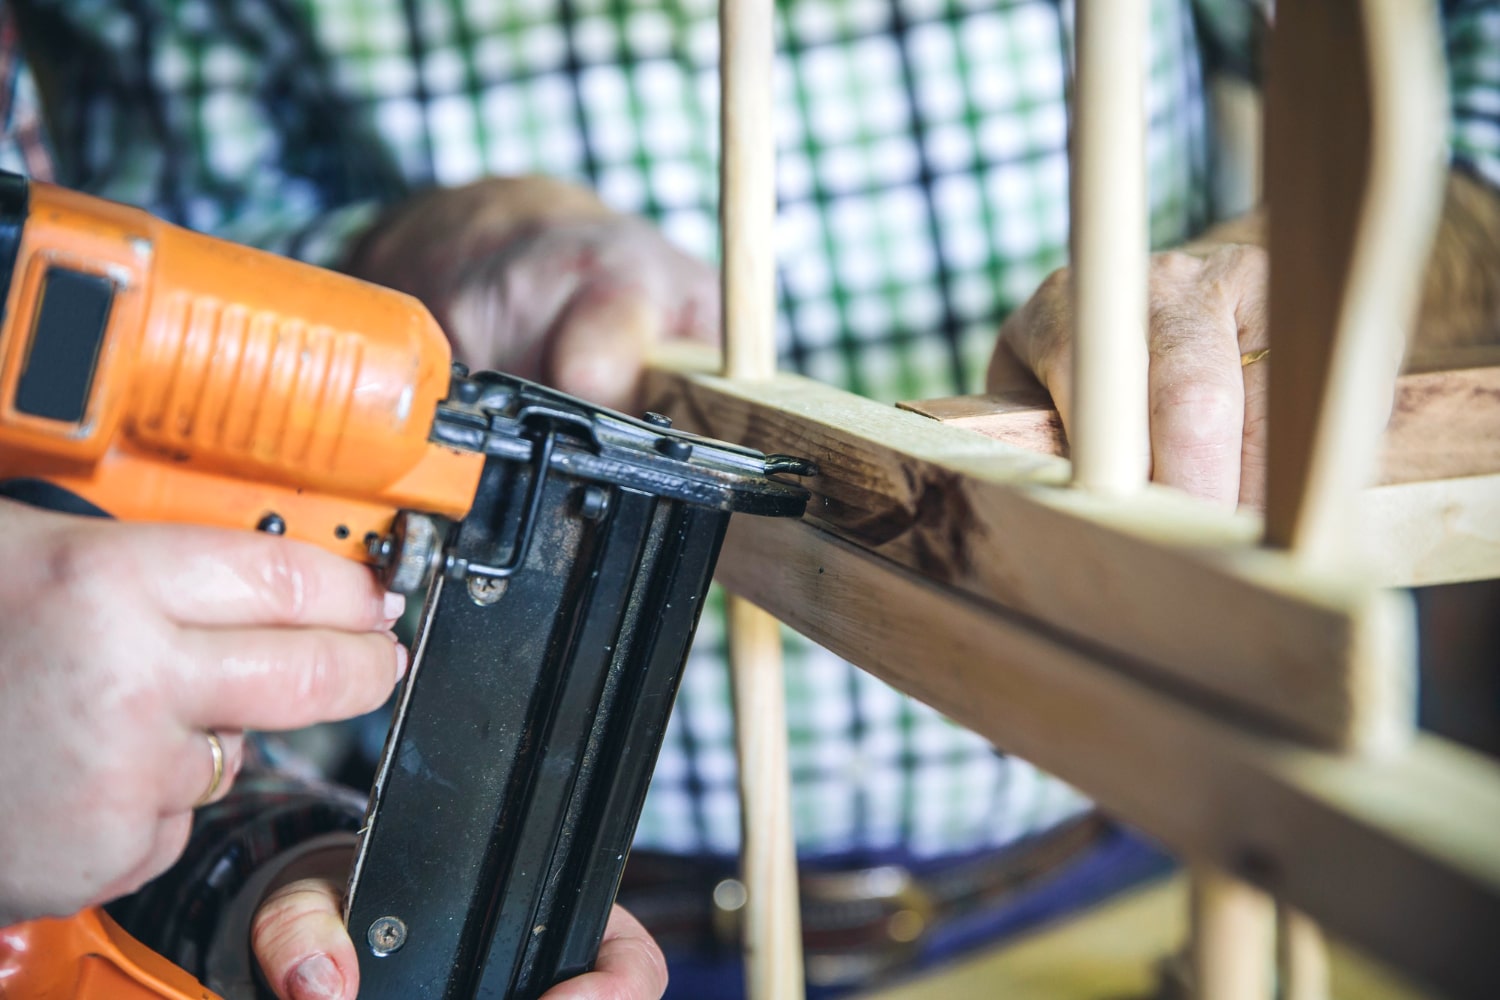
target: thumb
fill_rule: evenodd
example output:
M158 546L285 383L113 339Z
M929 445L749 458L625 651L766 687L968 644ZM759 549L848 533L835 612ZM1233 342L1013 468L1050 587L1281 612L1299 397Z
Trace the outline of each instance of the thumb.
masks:
M341 919L341 903L337 887L327 879L311 878L284 885L265 900L255 915L252 930L252 947L265 978L280 1000L353 1000L358 990L358 962L354 947Z
M634 405L644 359L651 345L661 337L663 318L655 302L640 288L627 285L583 287L557 321L543 378L555 388L607 407L626 410Z

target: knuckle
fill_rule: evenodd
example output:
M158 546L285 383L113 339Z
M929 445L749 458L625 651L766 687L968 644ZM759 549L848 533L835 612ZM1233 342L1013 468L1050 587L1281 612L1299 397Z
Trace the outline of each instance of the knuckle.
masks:
M126 547L117 544L101 533L90 531L70 531L57 535L45 562L47 586L77 598L84 598L92 594L102 581L109 581L111 586L127 592L134 591L133 581L139 578L138 568Z
M1051 272L1042 282L1035 293L1037 297L1061 297L1066 298L1069 292L1070 284L1070 270L1066 267L1060 267Z
M1153 288L1149 304L1148 348L1152 358L1172 358L1175 366L1191 365L1194 370L1211 370L1229 363L1228 345L1235 342L1236 328L1233 306L1209 285L1197 281Z
M1153 254L1150 261L1149 278L1153 285L1157 283L1175 284L1195 277L1203 270L1203 262L1201 258L1189 252L1178 250L1167 250Z
M1225 270L1239 272L1249 275L1267 275L1269 268L1269 255L1265 248L1254 244L1237 243L1224 245L1216 249L1212 259L1223 266Z
M1065 266L1054 271L1045 278L1027 303L1011 317L1015 322L1007 322L1004 326L1013 342L1031 342L1033 348L1053 344L1064 339L1068 327L1071 310L1071 274Z
M1072 307L1071 294L1071 276L1068 268L1061 268L1051 273L1017 314L1019 320L1015 332L1033 337L1053 334L1058 328L1067 326Z
M1210 261L1211 272L1215 275L1215 287L1235 298L1240 298L1264 290L1269 278L1269 256L1264 248L1252 245L1235 244L1218 248Z
M1268 273L1268 258L1262 248L1247 244L1224 244L1204 249L1194 260L1193 270L1178 270L1176 280L1162 283L1169 287L1174 284L1184 288L1198 288L1203 295L1216 295L1232 301L1264 279Z
M1152 407L1152 421L1173 446L1193 450L1221 446L1230 435L1238 440L1243 411L1241 395L1234 387L1213 379L1203 378L1184 378L1157 392Z
M294 694L299 703L310 706L325 705L340 695L342 686L339 682L342 673L340 652L336 641L330 637L311 635L305 639L306 647L305 653L293 666Z

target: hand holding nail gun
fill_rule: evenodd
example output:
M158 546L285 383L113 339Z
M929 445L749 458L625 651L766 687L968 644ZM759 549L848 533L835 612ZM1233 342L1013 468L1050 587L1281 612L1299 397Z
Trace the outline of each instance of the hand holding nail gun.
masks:
M635 421L534 384L457 367L433 318L412 298L306 266L170 227L139 212L8 176L0 182L0 280L8 283L0 333L0 479L12 499L0 511L11 572L0 594L28 612L27 630L6 626L5 733L23 732L25 719L66 720L54 746L5 747L0 789L9 806L0 868L0 919L65 912L112 897L159 873L180 852L194 803L224 794L237 766L239 730L300 725L368 710L404 672L405 654L386 632L401 603L387 593L414 594L425 600L418 636L367 812L358 822L344 915L359 956L361 996L533 996L592 965L721 537L731 511L796 517L806 501L778 472L807 473L804 465L673 431L664 421ZM243 967L246 937L188 923L171 960L152 953L99 911L33 923L0 936L0 996L207 997L217 970ZM222 901L224 913L251 912L271 880L246 876ZM9 634L50 635L56 641L15 649Z

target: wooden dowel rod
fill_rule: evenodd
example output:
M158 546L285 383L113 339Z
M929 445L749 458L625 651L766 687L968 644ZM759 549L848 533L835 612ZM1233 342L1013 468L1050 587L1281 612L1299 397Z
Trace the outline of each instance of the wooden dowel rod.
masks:
M778 622L746 600L727 597L729 647L739 765L742 830L742 876L747 892L743 923L748 997L752 1000L798 999L805 994L794 838L792 830L781 638ZM772 123L774 35L772 0L720 0L721 79L721 222L725 376L743 380L766 380L775 374L774 164L775 138Z
M1277 929L1276 954L1280 1000L1330 1000L1329 962L1326 943L1320 928L1310 917L1292 907L1279 902L1276 909Z
M1077 11L1077 79L1075 91L1071 185L1072 269L1075 333L1072 389L1072 456L1074 485L1100 492L1118 494L1132 492L1145 482L1149 449L1147 396L1146 295L1148 244L1144 146L1144 46L1148 25L1146 0L1080 0Z
M773 7L771 0L720 0L721 56L721 222L725 376L740 379L767 379L775 373L775 325L776 307L773 227L775 212L775 138L772 122L772 73L774 56Z
M803 997L804 989L800 915L795 854L792 832L780 629L777 620L743 598L728 596L729 644L734 696L742 813L742 880L748 890L744 912L747 994L752 1000L776 1000Z
M1274 906L1265 894L1221 871L1199 866L1191 870L1191 910L1190 949L1195 1000L1272 1000Z

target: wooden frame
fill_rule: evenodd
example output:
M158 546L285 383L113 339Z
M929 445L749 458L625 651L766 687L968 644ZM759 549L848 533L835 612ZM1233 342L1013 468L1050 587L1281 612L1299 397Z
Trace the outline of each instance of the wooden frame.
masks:
M1362 0L1279 5L1268 100L1273 437L1266 519L1219 512L1139 482L1140 472L1115 459L1144 439L1142 327L1109 318L1140 314L1146 248L1141 174L1100 169L1100 158L1138 159L1142 0L1080 0L1074 203L1080 361L1073 396L1091 400L1073 432L1076 464L933 420L946 403L904 412L771 370L769 2L723 0L725 285L729 359L722 377L680 357L663 358L648 376L647 403L687 429L816 460L813 502L803 523L736 520L727 538L718 576L729 590L1005 748L1061 776L1184 857L1197 873L1194 950L1200 996L1269 998L1270 893L1280 905L1282 973L1292 1000L1321 995L1320 924L1453 996L1500 996L1500 969L1488 953L1500 921L1500 765L1412 729L1413 639L1409 602L1383 586L1500 576L1500 461L1491 438L1453 462L1404 472L1373 489L1383 411L1393 396L1399 317L1409 317L1438 212L1440 90L1433 5ZM745 802L751 996L784 998L801 994L795 914L777 664L764 619L740 606L731 613ZM1001 403L1000 424L1026 414L1032 443L1046 439L1047 416L1036 407ZM1412 417L1399 406L1386 445L1398 456ZM1474 370L1430 378L1461 387L1485 375ZM956 422L976 422L972 400Z

